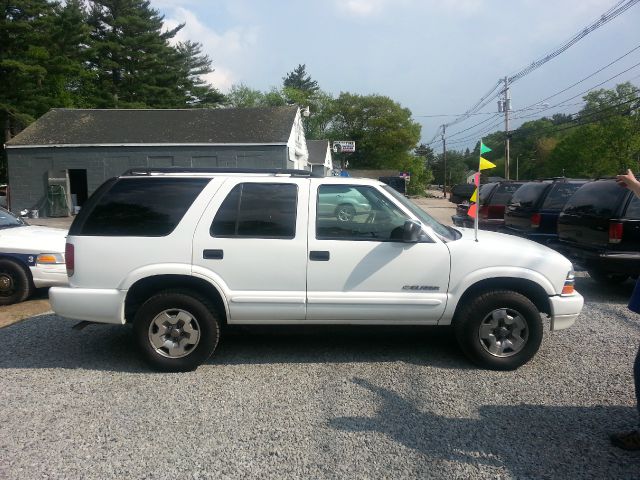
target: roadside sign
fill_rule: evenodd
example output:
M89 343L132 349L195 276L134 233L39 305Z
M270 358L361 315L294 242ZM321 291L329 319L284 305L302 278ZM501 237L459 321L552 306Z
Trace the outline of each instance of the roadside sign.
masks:
M355 153L355 141L333 141L333 152L340 153Z

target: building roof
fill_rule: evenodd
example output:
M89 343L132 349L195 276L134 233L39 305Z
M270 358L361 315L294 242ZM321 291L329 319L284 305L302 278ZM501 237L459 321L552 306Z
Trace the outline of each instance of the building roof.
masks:
M329 148L329 140L308 140L306 141L309 154L308 161L311 164L323 165L325 162L327 151Z
M286 107L226 109L52 109L7 143L7 147L85 145L162 144L180 145L187 144L286 144L290 137L298 109L295 105Z

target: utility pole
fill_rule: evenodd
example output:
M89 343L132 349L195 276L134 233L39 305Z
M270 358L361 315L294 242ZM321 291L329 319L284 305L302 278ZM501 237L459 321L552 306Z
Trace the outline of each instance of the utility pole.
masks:
M505 88L504 89L504 95L503 106L505 117L505 177L508 181L510 178L510 144L509 121L509 113L511 109L511 99L509 86L508 82L508 78L509 77L505 76L504 81Z
M446 140L445 136L446 132L446 126L444 123L442 126L442 132L441 136L443 145L443 167L444 165L443 174L443 195L446 200L447 194L446 190L447 184L446 176L447 172L446 153Z

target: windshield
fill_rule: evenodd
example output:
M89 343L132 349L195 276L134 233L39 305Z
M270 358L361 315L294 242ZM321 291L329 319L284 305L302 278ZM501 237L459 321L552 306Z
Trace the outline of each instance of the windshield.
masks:
M14 215L10 212L4 209L0 208L0 229L16 227L23 226L27 224L18 217Z
M452 228L444 225L439 222L422 209L416 205L404 196L388 186L382 187L389 193L412 213L424 224L432 228L434 232L440 236L442 240L449 241L458 239L460 236L458 232Z

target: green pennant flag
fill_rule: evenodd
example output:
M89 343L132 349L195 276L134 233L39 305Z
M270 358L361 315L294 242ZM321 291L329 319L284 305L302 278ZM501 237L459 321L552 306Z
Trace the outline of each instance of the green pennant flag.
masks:
M480 153L481 155L488 152L491 152L491 149L483 144L482 140L481 139L480 146Z

